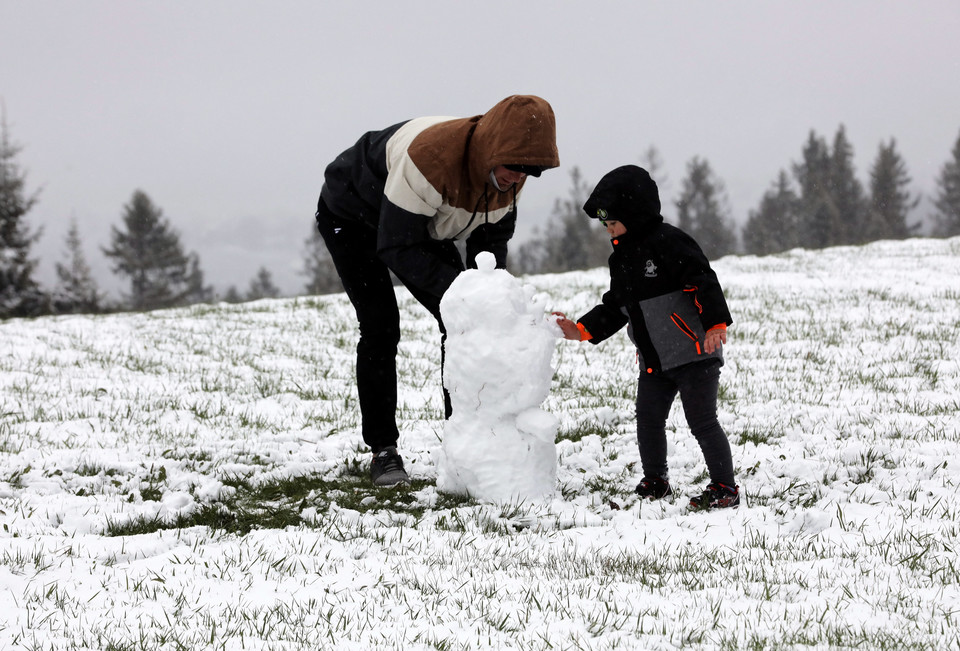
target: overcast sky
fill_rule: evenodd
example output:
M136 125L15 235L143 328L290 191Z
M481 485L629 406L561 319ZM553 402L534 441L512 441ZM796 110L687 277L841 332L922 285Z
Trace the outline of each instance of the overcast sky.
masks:
M28 224L45 230L35 249L41 282L51 287L70 218L77 219L87 256L104 289L120 288L101 252L136 188L146 192L180 233L185 249L198 252L207 280L221 292L233 284L243 293L261 265L267 267L284 293L300 293L306 281L299 272L325 165L366 131L421 115L474 116L512 93L537 94L551 102L556 113L561 167L529 182L520 205L520 239L548 217L555 198L567 195L573 165L592 183L617 165L642 162L642 153L654 144L664 161L663 193L673 198L694 155L705 158L726 185L734 218L744 220L781 170L797 161L811 129L831 141L841 123L854 147L858 174L864 183L880 143L895 138L919 193L933 194L936 179L960 133L960 5L959 0L832 0L536 1L251 1L133 2L129 0L0 0L0 92L10 138L23 149L16 160L27 173L28 190L41 190Z

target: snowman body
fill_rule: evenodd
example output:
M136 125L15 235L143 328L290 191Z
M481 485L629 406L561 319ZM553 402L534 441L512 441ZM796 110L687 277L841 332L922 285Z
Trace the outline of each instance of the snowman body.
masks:
M556 485L556 447L557 419L539 407L548 395L553 372L551 361L559 331L554 319L545 316L545 306L533 299L533 288L523 285L506 271L496 269L493 254L482 253L477 256L477 269L462 272L444 295L440 307L446 331L444 385L451 396L452 416L445 424L442 445L438 460L438 490L469 495L481 501L496 502L542 499L553 495Z

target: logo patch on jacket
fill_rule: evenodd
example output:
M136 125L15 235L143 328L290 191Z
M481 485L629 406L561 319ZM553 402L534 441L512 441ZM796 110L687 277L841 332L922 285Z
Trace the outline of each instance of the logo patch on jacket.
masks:
M647 260L645 266L645 277L652 278L657 276L657 268L655 264L652 260Z

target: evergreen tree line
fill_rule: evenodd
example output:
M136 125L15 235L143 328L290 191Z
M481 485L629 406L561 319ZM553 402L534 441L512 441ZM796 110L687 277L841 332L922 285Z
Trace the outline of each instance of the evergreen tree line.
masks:
M662 162L654 146L641 156L641 163L660 184L664 217L695 237L710 260L734 253L766 255L799 247L813 249L839 245L856 245L883 239L901 239L920 234L920 222L910 223L910 215L921 200L907 189L911 182L906 163L898 151L894 139L880 145L869 172L869 181L865 187L857 178L853 163L853 149L841 124L831 143L812 131L803 146L800 161L780 171L738 233L723 184L706 159L695 157L689 162L671 215L666 206ZM581 210L592 189L576 166L572 171L570 197L556 201L547 225L512 255L510 267L516 273L552 273L604 266L610 250L606 230L595 220L587 219ZM932 217L932 235L940 237L960 236L960 136L937 178Z
M110 261L112 272L126 281L128 289L118 300L111 300L99 287L89 266L76 220L71 220L65 239L63 259L55 264L57 284L51 291L41 287L35 276L37 262L29 253L41 235L41 230L32 231L27 224L27 215L39 200L38 193L27 193L25 175L15 161L20 149L11 142L5 120L0 120L0 318L72 313L100 313L126 310L143 311L224 300L236 303L264 298L277 298L280 294L268 269L261 266L244 293L231 286L221 298L205 281L198 254L186 251L179 235L160 209L145 192L137 189L122 210L122 226L111 226L110 245L99 250ZM315 294L340 291L341 287L331 259L316 232L305 239L303 274L308 278L304 293Z
M674 205L677 225L697 239L710 259L738 252L763 255L798 247L809 248L859 244L880 239L901 239L919 233L919 223L909 223L909 214L920 201L907 190L911 180L893 139L880 145L866 189L857 178L852 162L853 150L841 125L831 144L812 131L803 147L800 161L781 171L737 234L723 183L705 159L696 156L689 163ZM223 300L233 302L279 297L280 293L267 269L261 266L244 293L231 286L221 298L205 282L198 254L186 251L178 233L146 193L137 189L122 210L122 225L111 227L110 245L99 249L111 263L112 272L129 283L120 300L109 300L92 276L76 221L72 221L65 239L64 259L56 264L57 284L51 291L41 287L34 277L37 262L30 257L30 250L42 233L29 228L25 218L38 201L38 193L27 194L25 175L14 160L20 149L11 143L5 121L0 122L0 318L69 313L95 313L123 310L150 310ZM554 273L604 266L610 250L606 232L596 220L587 219L581 210L592 189L577 167L572 168L570 196L557 199L545 229L535 229L532 239L511 251L509 268L519 274ZM932 217L934 236L960 236L960 136L938 177ZM321 238L311 229L302 252L305 295L342 291L338 276ZM641 162L664 189L667 183L656 147L650 147Z

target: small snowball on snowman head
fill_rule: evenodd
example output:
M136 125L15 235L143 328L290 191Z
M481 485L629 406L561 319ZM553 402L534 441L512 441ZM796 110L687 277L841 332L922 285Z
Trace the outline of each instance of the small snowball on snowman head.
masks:
M487 272L495 270L496 266L496 261L495 256L490 252L484 251L477 254L475 258L477 269L482 272Z
M452 416L445 423L442 447L437 458L439 490L465 494L482 501L495 502L542 499L554 495L556 480L556 456L555 439L559 424L555 417L539 408L548 393L553 372L550 362L557 340L553 324L547 322L542 305L532 300L533 292L505 270L497 269L495 255L485 251L476 256L477 269L461 272L444 295L439 308L448 333L445 348L444 384L451 396Z

